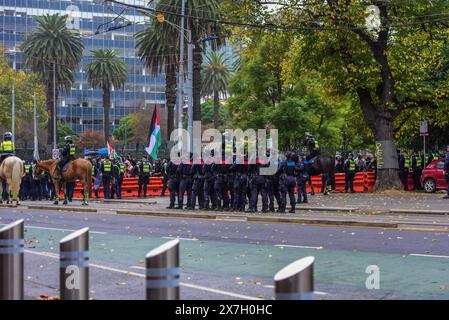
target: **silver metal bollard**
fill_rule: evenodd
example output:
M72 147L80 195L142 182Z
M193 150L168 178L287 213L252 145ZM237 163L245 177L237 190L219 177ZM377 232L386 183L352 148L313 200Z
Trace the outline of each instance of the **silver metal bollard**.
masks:
M89 300L89 228L83 228L68 235L60 241L60 296L61 300Z
M176 239L168 242L150 251L146 256L146 300L179 300L180 296L180 292L179 285L180 281L179 254L179 240Z
M314 257L305 257L307 258L300 259L288 265L282 269L274 276L275 288L275 295L277 300L314 300L314 286L313 271Z
M0 300L24 300L24 220L20 219L0 229Z

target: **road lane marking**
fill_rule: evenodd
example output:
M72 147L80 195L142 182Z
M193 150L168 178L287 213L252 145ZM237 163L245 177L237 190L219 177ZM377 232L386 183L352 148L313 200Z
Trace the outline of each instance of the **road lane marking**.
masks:
M213 293L242 299L247 300L262 300L261 298L249 296L227 291L216 289L211 288L193 284L182 282L180 282L180 285L189 288ZM90 263L89 266L95 268L104 270L123 274L130 275L142 278L144 278L147 276L145 274L114 268L102 265L94 264ZM59 259L59 255L54 253L46 252L40 252L29 250L25 250L26 253L47 257L55 259ZM145 269L142 267L138 267L139 268Z
M78 231L73 229L68 229L56 228L48 227L30 226L26 225L25 228L25 229L29 228L30 229L39 229L48 230L63 231L67 231L71 232ZM103 234L103 235L107 234L107 232L93 231L89 231L90 233L95 234ZM0 224L1 226L5 226L8 224Z
M281 247L294 248L311 249L320 250L324 248L321 246L317 247L311 246L305 246L293 245L289 245L277 244L273 246L277 247Z
M440 255L436 255L420 254L409 254L409 256L417 256L424 257L439 258L444 258L449 259L449 256Z
M174 237L170 237L166 236L161 238L168 239L176 239L180 240L193 241L198 241L198 239L196 238L188 238Z

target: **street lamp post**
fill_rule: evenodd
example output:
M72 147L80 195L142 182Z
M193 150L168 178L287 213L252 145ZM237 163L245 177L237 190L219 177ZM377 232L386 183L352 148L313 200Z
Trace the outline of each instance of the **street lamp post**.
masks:
M185 12L185 0L182 0L181 9L180 32L180 58L179 62L178 83L177 98L178 98L176 119L177 123L176 127L179 129L182 128L182 117L183 97L184 91L183 93L184 75L184 47L185 43L184 36L184 24L185 20L184 16Z

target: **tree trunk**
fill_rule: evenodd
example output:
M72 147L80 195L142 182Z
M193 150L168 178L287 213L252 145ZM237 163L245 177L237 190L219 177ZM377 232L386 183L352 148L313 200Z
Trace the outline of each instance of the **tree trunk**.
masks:
M104 141L105 145L109 140L110 136L109 131L109 124L110 118L109 120L110 100L110 88L106 85L103 89L103 96L104 126Z
M219 125L219 112L220 104L219 97L219 93L218 91L214 91L214 128L217 129L218 129Z
M193 50L193 75L192 79L193 95L193 121L201 121L201 67L203 58L202 55L203 51L201 46L197 44ZM198 37L192 33L192 42L197 43Z
M376 129L375 133L376 145L377 167L378 167L375 188L376 191L389 190L391 189L402 190L403 186L399 176L399 169L398 156L393 133L393 121L387 117L380 116L376 122Z
M174 64L167 67L166 78L166 86L165 91L166 95L167 117L167 141L170 141L170 136L174 129L174 112L176 104L176 82L177 84L176 77L176 68Z

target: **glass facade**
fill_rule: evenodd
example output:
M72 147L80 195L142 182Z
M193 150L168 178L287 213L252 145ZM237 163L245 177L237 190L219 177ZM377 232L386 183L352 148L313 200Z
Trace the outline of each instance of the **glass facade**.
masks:
M118 127L120 118L129 113L140 111L144 109L149 110L156 105L162 116L165 116L165 83L164 76L152 77L135 55L135 42L133 35L144 27L144 17L133 9L128 9L122 13L121 17L115 21L111 22L124 9L121 7L101 4L91 0L62 1L58 0L0 0L0 44L4 49L10 65L16 69L23 69L23 55L20 51L20 44L24 41L26 34L36 27L34 16L57 13L69 16L68 26L73 29L80 30L85 48L84 55L76 74L76 80L69 92L60 92L58 102L58 119L72 127L77 132L81 132L91 129L101 131L103 126L102 89L92 89L88 84L86 78L85 67L92 59L91 50L100 49L116 49L129 67L128 78L124 87L120 89L113 89L111 93L112 104L110 112L111 132ZM138 23L122 29L105 32L101 32L111 27L129 22ZM146 1L132 0L126 2L141 5L146 5ZM98 29L100 34L95 34Z

